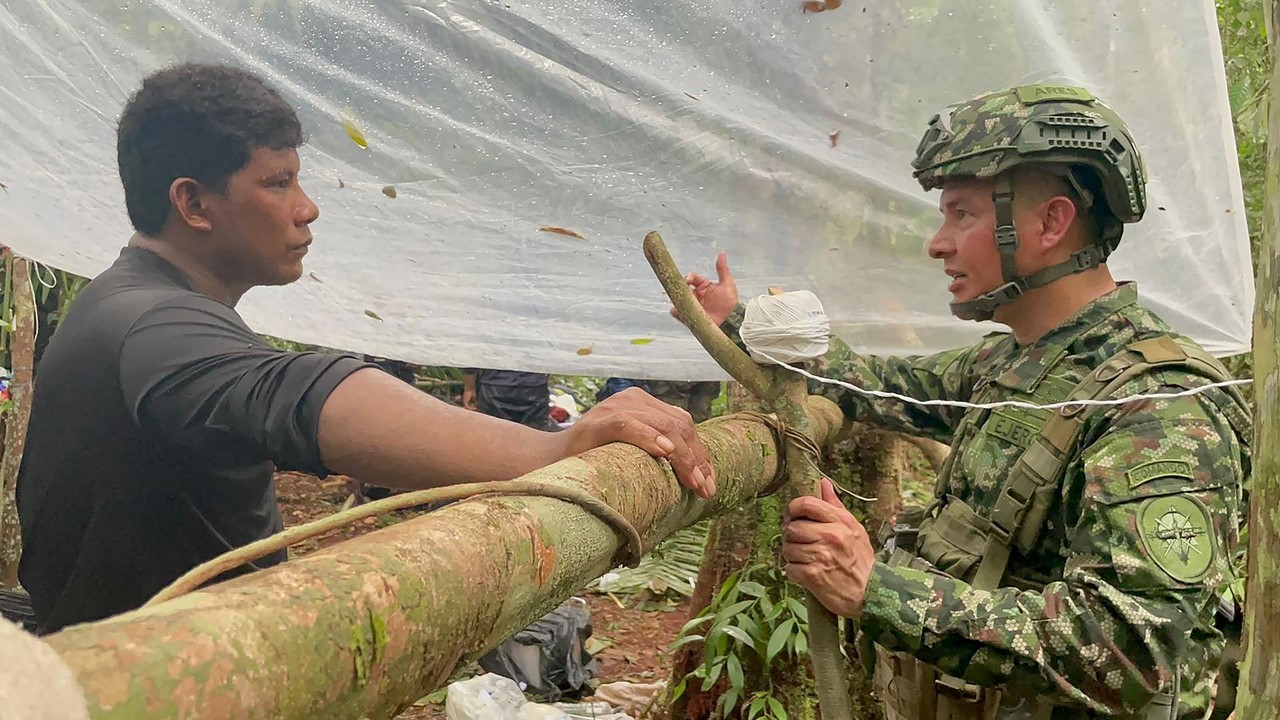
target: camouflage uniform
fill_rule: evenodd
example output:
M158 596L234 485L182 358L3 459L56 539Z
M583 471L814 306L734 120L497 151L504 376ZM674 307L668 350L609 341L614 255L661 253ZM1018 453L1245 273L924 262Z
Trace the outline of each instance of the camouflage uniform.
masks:
M1094 414L1056 495L1038 544L1029 555L1013 554L1003 588L989 592L974 590L962 579L877 562L868 585L859 631L885 649L905 651L947 673L984 686L1016 685L1020 695L1048 695L1054 703L1079 710L1052 717L1088 717L1136 714L1182 667L1180 717L1204 717L1224 639L1213 623L1223 588L1234 578L1230 559L1236 548L1242 508L1241 488L1248 464L1249 411L1231 392L1213 390L1195 396L1135 402ZM1137 304L1136 287L1124 285L1089 305L1034 344L1020 347L1008 335L993 335L973 347L925 357L883 358L848 354L834 360L828 375L861 386L915 397L981 403L1009 400L1046 404L1061 401L1082 377L1132 341L1173 334L1163 322ZM949 443L956 460L938 495L945 502L961 500L979 515L989 515L1006 474L1051 411L925 407L878 400L824 384L823 389L851 418ZM1184 371L1164 370L1133 379L1118 395L1176 392L1208 384L1207 379ZM1168 538L1151 512L1171 509L1195 536ZM1185 498L1191 503L1172 506L1158 498Z
M1035 489L1038 521L1016 537L991 531L1024 454L1058 419L1051 410L1015 408L981 409L925 406L880 400L829 385L816 385L854 419L950 444L951 453L917 534L902 532L896 538L913 540L909 553L900 547L871 571L857 630L865 644L878 646L877 684L889 718L1141 718L1206 717L1224 638L1215 624L1215 613L1232 580L1249 462L1250 413L1236 392L1221 388L1173 399L1146 399L1090 411L1059 411L1079 423L1047 483ZM955 176L992 178L1004 285L973 301L952 304L954 314L982 320L1027 290L1096 266L1117 246L1124 223L1138 220L1145 209L1142 161L1118 117L1080 88L1032 86L979 97L932 121L916 153L916 178L929 190ZM1041 406L1077 398L1079 382L1099 379L1116 367L1109 360L1138 343L1204 353L1138 304L1136 286L1124 284L1090 303L1037 341L1021 346L1008 334L993 334L971 347L923 357L884 358L833 349L827 374L861 387L928 399L980 403L1014 400ZM1097 225L1098 242L1077 252L1069 261L1022 278L1016 273L1010 168L1033 161L1063 177ZM1209 358L1197 366L1170 363L1132 376L1107 396L1179 392L1207 385L1226 372ZM993 573L983 571L995 535L1001 537L1009 561Z

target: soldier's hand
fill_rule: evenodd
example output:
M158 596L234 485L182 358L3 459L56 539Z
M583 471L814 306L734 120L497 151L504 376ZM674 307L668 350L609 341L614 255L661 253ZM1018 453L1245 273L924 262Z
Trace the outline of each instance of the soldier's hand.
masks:
M786 509L783 536L782 556L787 562L785 570L789 579L807 589L831 612L844 617L857 618L861 613L866 587L876 557L866 530L839 500L831 481L825 477L822 482L822 497L800 497L793 500Z
M721 251L716 260L717 280L714 281L698 273L690 273L685 276L685 281L689 286L695 297L716 325L722 324L738 303L739 297L735 282L727 262L727 253ZM681 319L673 307L670 312L676 318Z
M698 435L692 417L687 411L660 401L638 388L632 387L615 394L591 409L564 434L568 443L567 455L574 455L613 442L623 442L638 446L653 456L668 459L680 482L700 497L709 498L715 491L715 478L708 451Z

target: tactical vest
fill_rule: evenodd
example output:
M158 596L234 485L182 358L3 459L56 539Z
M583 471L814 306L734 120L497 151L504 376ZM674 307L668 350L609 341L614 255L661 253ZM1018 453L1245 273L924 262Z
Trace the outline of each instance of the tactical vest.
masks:
M1013 550L1027 556L1036 546L1087 419L1101 406L1064 406L1049 417L1007 476L988 517L983 517L958 498L944 495L958 455L954 447L939 475L935 496L946 501L935 503L917 527L898 526L888 565L910 567L963 580L976 589L991 590L1006 586L1037 590L1023 579L1006 578L1006 570ZM1089 717L1080 711L1054 705L1042 697L1010 687L987 688L945 674L907 654L876 646L874 682L888 720L1060 720ZM1168 368L1186 370L1217 383L1231 378L1218 361L1197 346L1185 345L1166 335L1132 343L1083 378L1063 401L1107 399L1140 374ZM1176 720L1178 712L1178 677L1131 720ZM1233 387L1227 389L1240 404L1245 404Z

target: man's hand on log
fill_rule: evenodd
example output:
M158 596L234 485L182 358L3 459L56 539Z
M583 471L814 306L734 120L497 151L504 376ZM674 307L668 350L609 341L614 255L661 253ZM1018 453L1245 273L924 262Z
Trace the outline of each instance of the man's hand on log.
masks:
M696 273L690 273L685 276L685 281L692 291L694 296L716 325L720 325L730 314L739 301L739 296L734 279L727 264L727 253L721 251L716 260L717 281ZM676 310L672 308L671 313L675 318L680 319Z
M824 478L822 482L822 497L797 497L788 506L785 514L782 555L787 562L785 569L788 578L807 589L830 611L841 616L855 618L861 614L868 579L875 562L874 551L867 532L857 519L845 508L838 498L831 480Z
M638 388L628 388L595 406L564 434L568 443L567 457L613 442L622 442L637 446L654 456L668 460L682 485L704 499L715 493L715 478L708 451L698 435L692 417L687 411L660 401Z

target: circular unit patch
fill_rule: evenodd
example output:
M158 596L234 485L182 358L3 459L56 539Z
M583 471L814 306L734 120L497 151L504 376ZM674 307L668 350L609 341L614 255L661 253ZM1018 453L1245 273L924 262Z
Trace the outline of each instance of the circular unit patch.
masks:
M1138 529L1149 556L1165 572L1176 580L1185 583L1193 583L1203 578L1212 566L1214 558L1214 545L1209 514L1202 504L1192 497L1175 495L1151 499L1144 502L1138 512Z

